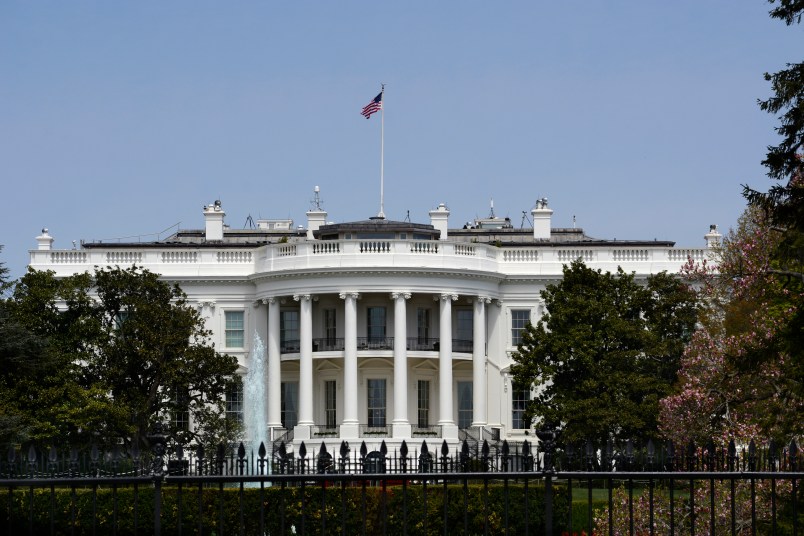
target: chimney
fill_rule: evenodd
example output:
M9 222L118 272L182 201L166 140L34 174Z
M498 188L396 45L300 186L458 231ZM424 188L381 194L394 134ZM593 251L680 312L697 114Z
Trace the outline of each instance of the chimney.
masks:
M36 237L38 244L38 250L51 250L54 238L48 234L48 228L42 228L42 234Z
M431 220L431 224L435 229L440 231L440 240L446 240L448 236L448 219L450 212L444 203L440 203L436 209L429 211L429 213Z
M208 206L204 206L205 228L206 233L205 237L207 241L218 241L223 240L224 220L225 213L222 208L221 201L217 200Z
M708 233L704 237L706 242L707 248L715 248L720 246L721 242L722 235L717 231L717 225L713 224L714 225L710 225L710 229Z
M533 223L533 238L539 240L549 240L551 235L551 217L553 213L552 209L548 208L547 203L547 198L541 198L536 201L535 207L531 210L531 214Z
M321 208L321 201L319 196L320 190L319 186L315 186L314 191L314 197L313 202L314 208L306 212L308 221L307 230L307 238L312 240L314 237L314 231L318 230L320 226L325 224L327 215L327 212Z

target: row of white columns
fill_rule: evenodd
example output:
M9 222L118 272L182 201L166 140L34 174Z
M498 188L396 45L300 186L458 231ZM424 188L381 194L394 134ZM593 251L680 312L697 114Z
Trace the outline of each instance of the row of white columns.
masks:
M357 438L359 433L358 404L357 326L357 301L361 296L356 292L343 292L338 295L344 300L344 351L343 384L344 400L340 434L341 438ZM390 295L394 303L394 373L394 415L392 423L392 437L411 437L411 426L408 414L408 384L406 302L411 296L411 292L394 292ZM455 294L440 294L433 297L439 301L439 424L445 439L457 439L457 427L453 416L452 331L452 304L459 297ZM313 296L306 293L292 296L300 304L300 365L297 439L309 438L310 428L315 424L313 416L312 309ZM267 424L269 428L281 428L280 299L273 297L256 302L255 307L267 302L267 352L268 356L267 383ZM486 404L486 306L491 300L485 296L474 299L473 320L473 426L487 425ZM259 324L264 318L261 314L256 317Z

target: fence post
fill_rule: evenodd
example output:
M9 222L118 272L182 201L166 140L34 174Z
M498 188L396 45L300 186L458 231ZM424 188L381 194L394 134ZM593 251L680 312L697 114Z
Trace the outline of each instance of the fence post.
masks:
M165 474L164 467L164 458L166 450L166 437L163 430L163 426L161 422L156 422L152 428L152 432L147 437L152 450L153 458L151 463L150 474L154 483L154 530L153 534L156 536L161 536L161 488Z
M545 535L549 536L553 534L553 511L552 488L552 477L554 473L553 456L555 445L556 432L548 422L542 430L535 431L540 441L540 449L544 454L544 460L542 472L545 480L545 495L544 499L545 509Z

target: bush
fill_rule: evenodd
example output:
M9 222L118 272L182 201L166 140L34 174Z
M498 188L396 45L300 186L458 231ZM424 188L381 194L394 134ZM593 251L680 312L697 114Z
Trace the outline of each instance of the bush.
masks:
M507 509L508 534L524 533L526 514L531 533L544 533L543 485L529 484L525 498L525 486L519 483L454 485L416 483L405 486L389 486L384 494L381 487L361 486L341 488L339 484L323 488L318 484L309 484L304 487L245 488L241 493L239 487L166 487L162 488L162 534L177 534L180 526L184 533L197 533L200 526L205 534L220 533L221 524L224 533L239 533L241 524L245 534L259 534L261 511L266 533L275 534L291 533L322 534L340 533L343 526L346 534L361 534L365 525L366 534L401 534L406 523L409 535L444 534L444 500L446 496L446 522L451 532L462 532L466 521L469 534L500 533L505 530ZM4 530L10 529L10 533L49 533L52 519L55 534L87 534L116 532L122 535L153 532L155 487L148 486L135 489L127 486L114 491L106 486L93 495L93 488L57 488L52 495L49 489L18 488L0 493L6 499L0 502L0 521ZM555 534L562 534L559 525L569 516L566 491L556 485L553 498Z

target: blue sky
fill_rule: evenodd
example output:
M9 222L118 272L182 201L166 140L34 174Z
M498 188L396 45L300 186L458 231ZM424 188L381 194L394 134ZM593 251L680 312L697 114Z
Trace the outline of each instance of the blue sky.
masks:
M744 208L739 185L770 186L761 163L767 145L776 143L775 118L760 111L755 102L771 93L761 74L801 59L801 29L770 20L763 0L499 2L202 2L32 2L0 1L0 158L5 198L0 218L1 259L16 277L22 274L41 227L48 227L59 248L70 248L72 241L154 234L179 222L182 228L202 227L201 205L221 198L231 227L243 227L247 218L292 218L301 225L317 184L331 221L349 221L375 215L379 208L380 117L365 120L359 113L385 82L385 214L390 218L428 222L427 211L443 201L450 207L452 227L488 214L491 197L498 216L509 216L516 226L538 197L549 197L555 227L576 224L597 238L674 240L682 246L700 246L710 223L730 228Z

